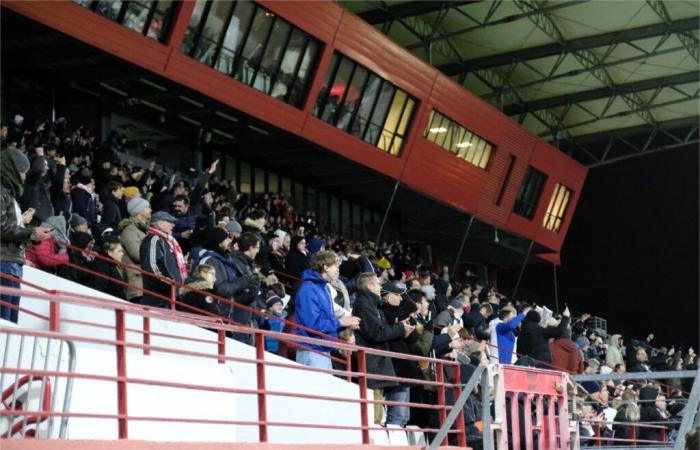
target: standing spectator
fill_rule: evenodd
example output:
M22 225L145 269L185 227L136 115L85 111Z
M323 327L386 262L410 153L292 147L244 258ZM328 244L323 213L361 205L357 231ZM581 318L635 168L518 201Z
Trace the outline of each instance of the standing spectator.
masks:
M260 250L261 242L256 234L248 232L243 232L240 237L238 243L239 250L232 253L233 272L234 278L243 281L235 295L235 299L236 303L247 306L243 308L234 305L231 318L236 322L246 326L251 326L252 317L252 313L250 309L253 305L261 296L261 284L258 276L255 270L254 260ZM245 343L251 343L251 335L244 333L238 333L234 332L231 336L235 339Z
M612 368L616 367L619 364L623 364L624 362L622 351L622 336L618 334L614 334L609 337L608 342L608 346L606 352L605 359L606 365Z
M636 348L635 354L635 362L631 366L627 372L649 372L651 371L647 363L648 358L647 353L644 347L641 346Z
M124 269L119 263L123 260L124 254L124 250L122 246L118 241L114 240L103 245L103 256L109 259L109 261L99 258L95 258L91 269L105 276L91 276L88 286L102 292L120 299L126 299L126 287L118 282L126 283L126 275Z
M140 248L140 261L142 269L158 276L168 278L181 284L187 277L185 258L179 245L172 235L172 230L177 219L162 210L152 214L147 236L142 241ZM146 275L143 280L143 286L145 290L141 304L164 308L169 307L170 303L167 299L171 298L171 283Z
M302 273L302 282L296 295L295 304L295 311L298 325L307 327L335 338L338 334L338 329L345 326L356 330L359 326L359 318L349 315L338 320L334 314L332 289L328 282L338 279L340 260L333 251L321 251L312 260L311 267ZM296 361L304 365L328 369L332 368L330 357L331 348L315 344L303 344L308 350L299 349L296 354ZM309 334L306 330L298 329L297 333L302 336L319 337L314 334Z
M178 195L173 199L172 206L173 216L177 219L173 231L173 235L185 253L188 253L191 246L191 238L195 228L196 222L196 215L190 211L190 199L185 195Z
M73 212L78 214L87 220L88 224L92 227L97 225L97 211L94 192L95 188L94 181L86 168L82 170L77 178L78 184L71 190L71 198L73 206Z
M269 317L259 316L259 322L260 328L276 332L282 332L285 325L284 319L288 316L283 311L283 302L279 296L273 293L266 301L266 307ZM265 336L265 350L276 354L280 345L279 339L271 336Z
M304 237L296 235L291 238L291 247L285 259L285 266L288 274L296 280L292 281L295 282L301 278L304 271L310 268L309 259L308 261L306 246L306 241Z
M25 155L17 148L3 150L0 159L0 273L21 279L23 275L23 266L25 262L24 246L31 240L42 241L51 237L51 230L42 226L36 227L25 227L22 213L16 199L21 198L23 191L23 183L30 166L29 162ZM1 294L0 299L0 318L17 323L20 297L11 295ZM15 288L21 287L18 282L0 277L0 285Z
M557 338L563 334L569 322L570 314L568 307L562 313L562 318L558 326L542 327L539 323L541 319L540 314L535 310L530 310L527 314L522 324L519 340L519 346L521 353L534 359L537 366L543 368L549 368L552 362L552 359L548 344L547 339L552 338Z
M54 211L49 190L51 185L51 179L48 174L49 166L42 147L35 148L35 155L31 161L31 166L26 176L25 187L24 193L22 197L22 205L25 210L31 208L35 210L34 217L43 221L54 215Z
M143 240L146 236L148 232L148 224L151 218L152 211L148 201L139 197L133 197L127 205L127 211L131 217L126 223L122 223L122 228L120 234L120 239L124 249L124 255L122 262L129 265L139 266L140 262L140 247ZM126 275L129 286L126 293L127 300L136 303L140 303L143 295L143 280L141 272L134 269L126 268Z
M514 331L525 318L526 311L516 315L516 311L513 307L506 306L498 313L501 323L497 324L494 330L497 336L498 359L501 364L512 364L516 359L516 337Z
M72 207L70 195L70 173L67 168L65 155L55 158L56 168L52 178L53 180L50 187L51 201L56 215L63 215L68 222L71 218L71 207Z
M109 227L116 230L118 225L122 218L120 203L123 196L123 187L121 183L116 181L109 181L100 196L103 207L101 218L101 222L105 228Z

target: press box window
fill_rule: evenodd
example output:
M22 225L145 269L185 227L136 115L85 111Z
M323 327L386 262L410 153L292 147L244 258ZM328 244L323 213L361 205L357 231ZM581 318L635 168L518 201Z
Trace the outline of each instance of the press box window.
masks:
M527 171L518 192L514 206L513 212L526 218L531 220L534 216L544 184L547 178L545 174L529 165Z
M546 229L557 233L559 232L570 200L573 193L573 191L565 186L558 183L555 188L551 198L544 218L543 225Z
M428 140L436 144L449 151L458 157L480 168L485 169L489 161L492 150L492 145L482 138L450 119L435 110L432 110L427 129L424 135Z
M182 51L197 60L246 84L270 96L297 107L302 107L321 45L318 41L273 13L250 1L209 1L197 0L183 44Z
M164 43L167 38L175 6L175 2L171 0L165 1L151 1L89 0L75 0L76 3L141 34Z
M405 92L352 60L338 53L334 53L314 110L314 115L320 119L333 125L354 136L395 156L399 155L409 127L416 101Z

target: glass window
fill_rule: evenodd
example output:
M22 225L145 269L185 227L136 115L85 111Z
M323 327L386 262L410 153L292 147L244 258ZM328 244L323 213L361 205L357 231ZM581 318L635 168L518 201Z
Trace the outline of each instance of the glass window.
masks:
M267 190L268 192L277 193L280 191L279 180L279 176L275 173L269 172L268 175L268 183Z
M354 120L349 131L353 135L361 138L364 134L370 115L378 97L383 80L374 74L370 74L367 84Z
M255 181L254 179L255 194L262 194L266 192L265 179L265 171L261 168L255 168Z
M292 87L291 95L289 99L289 103L296 106L301 107L306 94L306 90L310 80L312 72L312 67L317 57L320 46L317 41L309 40L294 83Z
M485 169L488 164L492 150L492 145L482 138L476 135L454 121L434 110L433 109L427 127L424 133L424 137L428 140L440 146L454 154L458 157L480 168Z
M174 9L172 0L159 1L137 0L128 1L114 0L103 0L96 2L81 0L75 0L76 3L143 35L164 42L168 33L172 14ZM200 13L205 6L205 2L198 2L195 8L195 13ZM185 46L191 46L192 40L186 37Z
M253 81L252 86L258 90L266 93L271 90L273 77L277 70L281 61L284 50L291 33L292 27L286 22L282 20L276 20L273 26L269 40L264 52L259 69Z
M557 183L551 198L544 218L543 225L546 229L558 233L560 230L573 191L562 184Z
M531 220L534 216L544 184L547 178L545 174L529 165L522 182L517 195L513 210L514 213Z
M401 118L401 116L407 97L405 93L400 90L396 90L396 92L384 124L380 139L377 145L380 149L389 150L391 146L395 131Z
M282 178L282 194L286 196L290 196L292 191L292 187L291 180L288 178Z
M203 63L210 66L214 64L214 60L220 37L226 25L229 15L234 4L230 2L212 2L211 6L209 11L195 51L192 57Z
M304 211L305 207L304 200L304 194L303 190L304 188L303 184L299 182L294 182L294 205L296 212L300 212Z
M251 175L251 168L250 164L244 162L240 162L240 193L252 194Z
M381 134L382 126L386 117L395 89L389 82L383 82L380 94L366 130L364 140L373 145L377 145L377 143Z
M275 16L261 8L257 8L254 18L245 43L235 70L235 78L246 84L252 84L252 79L257 69L263 54L265 46L267 42L269 32L275 20Z
M182 51L187 54L190 54L195 44L195 39L197 34L197 30L207 7L207 2L202 0L198 0L195 5L186 34L184 39Z
M330 85L325 104L321 112L320 118L327 122L331 122L335 115L337 108L344 98L348 83L352 75L355 66L353 62L347 58L343 58L337 70L337 72L333 81Z
M271 91L269 95L279 99L285 99L289 93L295 77L294 75L301 60L307 40L306 34L297 29L294 29L290 38L282 60L281 64Z
M321 191L319 193L319 201L318 224L320 229L325 231L329 224L329 216L328 193Z
M344 130L349 129L351 119L355 111L363 91L364 86L368 76L367 70L361 67L357 66L347 89L347 92L344 100L337 114L336 126L339 128Z
M235 6L226 30L216 63L215 68L223 73L230 74L233 70L233 66L236 56L240 51L244 37L251 24L255 10L255 5L250 2L237 2Z

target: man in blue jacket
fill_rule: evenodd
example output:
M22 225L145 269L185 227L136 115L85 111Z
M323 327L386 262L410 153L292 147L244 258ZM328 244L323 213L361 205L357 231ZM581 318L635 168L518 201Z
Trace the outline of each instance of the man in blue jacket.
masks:
M497 337L498 353L500 364L511 364L516 358L514 357L516 338L514 331L523 320L527 311L516 315L516 311L513 307L507 306L500 310L499 318L501 322L497 324L495 329Z
M334 314L333 303L334 292L329 283L338 279L339 273L340 259L333 251L319 251L311 261L311 268L305 270L302 274L302 281L295 298L295 305L296 319L298 324L335 338L340 328L347 327L354 330L359 328L359 318L348 315L338 320ZM330 369L332 368L330 353L333 348L315 344L299 344L309 350L299 349L296 354L296 361L306 366ZM298 329L297 334L303 336L318 338L322 338L314 333L310 333L302 329Z

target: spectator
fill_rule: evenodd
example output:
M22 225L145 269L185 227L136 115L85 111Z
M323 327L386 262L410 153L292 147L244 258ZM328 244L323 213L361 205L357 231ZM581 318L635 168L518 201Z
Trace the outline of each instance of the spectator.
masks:
M608 339L608 346L606 350L605 361L606 365L613 368L619 364L623 364L624 362L622 351L622 336L618 334L612 334Z
M562 370L567 372L570 374L581 374L584 370L584 366L582 354L579 350L574 342L566 336L566 332L563 335L553 340L549 346L552 357L552 365L558 370Z
M287 274L297 280L301 279L303 272L310 268L309 260L307 256L305 237L296 235L291 238L291 248L285 259L285 265Z
M42 270L54 273L58 273L57 267L69 263L69 256L65 247L59 247L55 241L62 243L68 244L69 240L67 235L65 218L62 216L52 216L42 223L42 227L53 230L53 239L46 239L34 245L27 249L26 256L27 260L34 266Z
M435 320L435 327L439 330L445 330L446 333L446 328L458 322L462 328L463 324L464 305L459 300L452 300L447 307L447 308L438 314Z
M641 422L656 422L656 425L660 425L658 422L666 422L670 417L670 413L666 410L666 397L655 387L645 387L640 390L640 395L639 399L642 403L640 417ZM643 427L640 432L640 439L644 439L653 441L657 441L659 445L662 445L661 438L661 430L657 428L653 428Z
M570 314L568 306L562 314L562 318L558 326L554 327L542 327L539 323L541 319L540 314L534 310L530 310L526 315L525 319L522 324L519 340L519 347L522 354L533 359L538 367L547 368L551 365L552 359L548 344L547 339L561 337L569 322Z
M613 428L614 430L614 439L640 439L640 428L634 425L626 425L626 423L636 424L640 419L640 411L638 406L633 401L625 400L620 403L617 407L617 414L614 420L616 423ZM618 441L614 443L617 446L629 446L630 442Z
M232 316L232 320L245 326L252 326L252 313L250 308L255 307L260 307L261 305L255 305L256 301L263 303L260 278L258 277L254 263L255 258L260 250L261 242L256 234L248 232L241 233L238 243L238 250L232 253L233 268L235 278L245 280L235 296L236 303L247 306L247 309L234 305ZM245 343L251 343L252 336L244 333L238 333L234 332L232 335L235 339Z
M635 361L629 369L628 372L650 372L651 370L647 364L647 360L648 358L645 348L641 346L636 348L635 354Z
M44 221L54 215L54 211L50 194L51 178L48 173L49 167L45 156L43 147L39 147L35 149L35 155L32 159L30 169L26 175L25 188L22 198L22 205L25 210L31 208L35 210L34 217L40 221Z
M65 156L60 156L55 159L56 167L53 175L50 189L51 201L56 215L63 215L66 221L70 221L72 205L70 194L70 173L66 166L66 160Z
M498 355L498 359L501 364L511 364L515 361L516 341L515 330L525 318L526 311L516 315L516 310L511 307L505 307L500 311L499 316L501 323L497 324L495 328L495 332L497 336Z
M124 252L124 256L122 262L129 265L138 266L140 263L140 250L141 244L148 232L148 225L150 221L152 212L151 208L147 200L139 197L133 197L127 205L127 210L130 216L130 218L120 223L120 237ZM142 273L135 269L126 268L126 275L129 286L126 293L127 300L134 303L140 303L143 296L143 282Z
M91 276L88 286L102 292L120 299L126 299L126 286L118 282L126 283L127 280L125 270L120 264L124 257L124 250L121 243L116 241L106 242L103 246L103 252L102 256L109 259L95 258L91 269L96 272L105 276Z
M122 218L121 213L121 208L119 205L123 196L123 185L119 182L113 181L109 181L100 196L101 201L103 208L100 222L104 228L108 227L116 230Z
M76 213L72 213L70 217L70 228L69 237L74 232L89 232L90 230L86 219Z
M311 267L302 273L302 282L296 295L295 304L295 312L298 324L335 338L337 337L339 328L344 327L355 329L359 328L359 318L352 316L345 316L340 321L336 318L333 308L333 297L329 283L338 278L340 261L336 254L331 251L322 251L317 254L312 261ZM330 369L332 366L330 358L331 348L316 344L303 344L304 349L297 350L296 357L297 362L307 366ZM298 329L297 333L302 336L319 337L315 334L311 335L304 329Z
M90 227L97 225L97 211L94 192L95 188L94 181L88 171L85 168L77 177L78 184L71 190L71 197L73 208L73 212L78 214L87 220Z
M71 234L71 244L77 249L69 249L69 262L75 266L84 267L89 267L92 263L93 257L90 253L93 249L95 240L90 233L77 231ZM87 285L91 277L87 272L77 269L71 267L65 274L66 278L80 284Z
M283 310L283 301L278 295L273 294L266 300L266 309L270 316L266 317L261 315L258 321L261 329L264 329L276 332L282 332L285 326L285 320L287 316ZM271 336L265 336L265 349L270 352L277 353L280 345L279 339Z
M172 230L177 219L163 210L152 214L147 234L140 246L140 260L141 268L159 277L168 278L177 283L182 283L187 277L185 258L179 245L172 235ZM170 306L171 295L175 293L172 283L150 276L145 276L143 280L144 294L142 300L142 304L155 307L166 308Z
M31 241L42 241L51 237L51 230L42 226L36 227L25 227L21 211L16 199L21 198L23 193L23 183L30 166L27 157L17 148L3 150L0 159L0 272L5 275L21 279L23 275L23 266L25 262L25 245ZM0 318L17 323L20 297L12 295L2 294L0 298ZM15 288L20 288L20 283L3 277L0 281L0 285Z
M190 199L185 195L179 195L173 198L172 207L173 215L177 221L173 229L173 235L185 253L189 253L191 246L191 239L195 228L197 216L190 211Z
M181 297L181 303L190 307L178 306L183 311L193 313L206 313L219 314L215 306L216 301L212 296L206 294L213 294L213 290L216 279L216 272L213 266L206 264L201 264L195 268L191 278L186 280L186 287L181 287L178 292ZM205 293L196 292L195 289L199 291L204 291Z
M213 291L217 296L227 299L231 302L214 301L214 309L218 315L243 325L250 326L251 313L234 307L232 303L234 301L240 304L249 305L254 302L259 292L259 278L252 270L246 258L250 258L246 254L251 254L258 249L256 236L242 235L241 240L242 248L246 248L245 253L234 252L238 256L235 260L230 248L231 239L226 231L216 226L206 229L204 247L205 251L198 264L206 264L212 267L216 275ZM242 342L250 343L250 335L243 333L232 333L233 337Z

